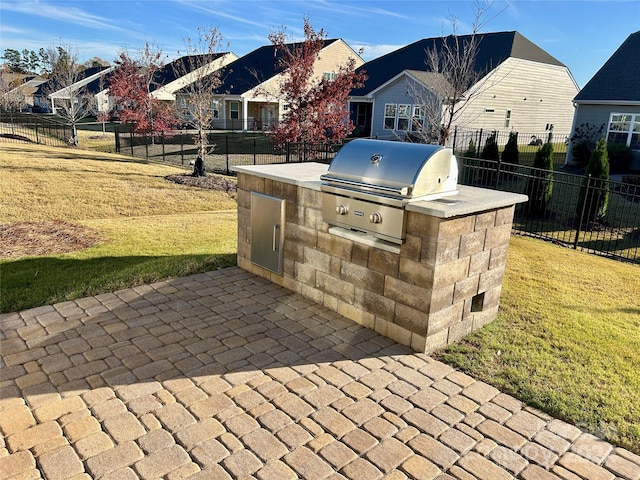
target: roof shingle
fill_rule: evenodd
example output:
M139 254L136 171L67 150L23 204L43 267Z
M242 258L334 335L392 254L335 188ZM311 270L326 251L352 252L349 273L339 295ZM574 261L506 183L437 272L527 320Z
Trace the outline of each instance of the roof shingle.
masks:
M629 101L640 102L640 30L630 35L576 96L573 101L580 103L588 103L592 101L621 102Z
M368 78L363 87L352 91L352 96L365 96L404 70L416 70L429 71L426 61L426 51L433 48L441 50L444 42L453 42L456 38L451 35L446 37L442 37L423 39L368 62L356 70L365 71ZM474 68L478 72L483 72L487 73L498 66L507 59L511 57L559 66L565 66L545 51L515 31L479 34L479 46ZM469 42L471 35L457 37L460 42Z

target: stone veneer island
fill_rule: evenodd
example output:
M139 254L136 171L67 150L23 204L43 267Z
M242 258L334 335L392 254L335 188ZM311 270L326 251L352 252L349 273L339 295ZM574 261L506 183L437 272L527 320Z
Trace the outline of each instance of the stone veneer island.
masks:
M238 177L238 266L298 293L354 321L417 351L427 353L456 341L495 319L498 310L515 206L528 198L523 195L459 185L457 195L431 201L415 200L406 206L406 240L399 246L362 233L331 226L323 221L321 207L320 175L327 172L328 165L315 163L235 167ZM253 209L272 199L279 204L283 222L273 226L273 235L252 234L252 223L263 214ZM265 266L252 247L252 241L266 243L279 255L280 268Z

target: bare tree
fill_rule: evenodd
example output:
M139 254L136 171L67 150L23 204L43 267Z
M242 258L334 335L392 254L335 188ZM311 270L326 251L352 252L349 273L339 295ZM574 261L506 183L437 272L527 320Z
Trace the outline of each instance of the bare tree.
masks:
M22 86L19 81L9 81L6 75L2 74L0 77L0 106L2 111L7 112L11 112L19 110L25 101L25 95Z
M416 99L416 103L424 106L424 123L414 124L414 129L424 140L431 141L437 139L438 143L444 145L449 137L452 128L461 117L464 111L486 87L482 85L482 80L488 72L489 65L479 70L476 63L482 36L480 31L492 17L487 18L493 2L485 0L474 0L474 18L470 35L458 35L458 21L455 15L451 15L452 34L437 41L425 51L425 62L427 69L431 74L425 89L424 82L416 82L408 88Z
M183 124L187 124L194 128L197 132L194 139L198 147L198 156L204 165L206 154L214 150L216 145L209 145L207 130L211 128L211 122L219 115L218 106L214 96L222 92L217 91L222 84L222 63L217 61L222 55L220 51L223 44L222 34L215 28L206 29L199 26L197 38L186 38L184 56L172 63L176 77L183 78L186 84L182 89L177 101L181 102L179 114Z
M51 101L53 112L64 118L72 125L72 137L69 142L77 147L78 142L77 131L77 123L92 112L94 101L93 96L88 93L85 86L79 86L78 82L84 78L83 73L85 69L78 60L78 54L76 49L72 49L68 46L57 46L49 50L48 57L53 70L44 91Z

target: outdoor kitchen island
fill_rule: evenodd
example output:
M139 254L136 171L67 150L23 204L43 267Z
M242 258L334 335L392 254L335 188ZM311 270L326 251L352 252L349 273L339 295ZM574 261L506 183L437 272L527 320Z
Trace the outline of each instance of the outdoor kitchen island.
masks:
M522 195L459 185L457 194L429 201L417 199L404 206L406 233L401 243L389 242L366 233L329 225L323 220L321 182L320 176L326 174L328 165L316 163L301 163L235 167L238 175L238 266L302 295L354 321L417 351L427 353L456 341L495 319L498 309L515 205L528 199Z

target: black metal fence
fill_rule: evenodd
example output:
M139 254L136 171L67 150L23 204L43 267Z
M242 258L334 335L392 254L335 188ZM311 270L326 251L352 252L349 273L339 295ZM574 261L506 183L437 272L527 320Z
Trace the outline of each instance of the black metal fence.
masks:
M528 203L516 205L513 228L517 233L547 240L571 248L633 263L640 264L640 187L639 176L626 178L627 181L602 180L566 172L541 170L526 166L462 157L458 157L460 167L459 183L474 186L531 195L550 182L551 196L541 205L530 197ZM599 201L608 195L608 207L606 215L601 219L595 219ZM581 189L586 200L579 203Z
M554 147L554 165L557 167L563 165L566 159L567 147L569 139L569 134L560 132L555 132L551 129L541 133L514 132L509 130L500 131L487 129L466 129L456 127L449 139L450 146L453 148L455 154L464 156L469 148L470 142L473 142L477 156L479 157L487 139L492 135L496 134L496 142L501 150L507 144L510 134L514 133L517 137L520 164L532 166L536 151L546 142L552 143Z
M516 207L513 228L517 233L551 241L560 245L640 265L640 175L613 180L585 179L584 175L561 170L549 171L532 168L522 155L518 165L467 157L460 154L460 147L455 147L459 163L459 184L475 186L530 195L536 184L549 181L552 185L551 194L542 207L531 200ZM206 157L207 171L228 174L233 172L233 166L313 161L329 163L343 143L324 144L292 143L280 147L263 133L209 132L211 151ZM151 137L133 134L129 129L115 128L116 150L122 153L178 165L188 165L198 156L193 132L179 132L174 135ZM70 127L56 123L37 115L0 114L0 135L3 141L30 141L50 145L64 144L71 135ZM585 201L578 206L581 189L585 189L587 199L601 198L608 194L608 212L603 218L595 220L596 201ZM477 146L492 132L475 131L478 139ZM459 138L465 137L458 130L453 144L460 145Z
M205 157L205 167L207 171L225 174L232 174L234 166L314 161L329 163L344 142L332 143L290 143L280 146L267 136L261 133L238 133L209 131L208 136L209 152ZM177 165L188 165L198 157L198 148L194 141L195 133L186 131L178 132L172 135L157 135L153 137L147 135L135 134L126 127L118 126L115 131L116 152Z
M0 115L0 140L4 142L31 142L46 145L57 146L67 144L73 135L72 129L69 125L60 123L51 119L46 116L15 112L2 112Z

